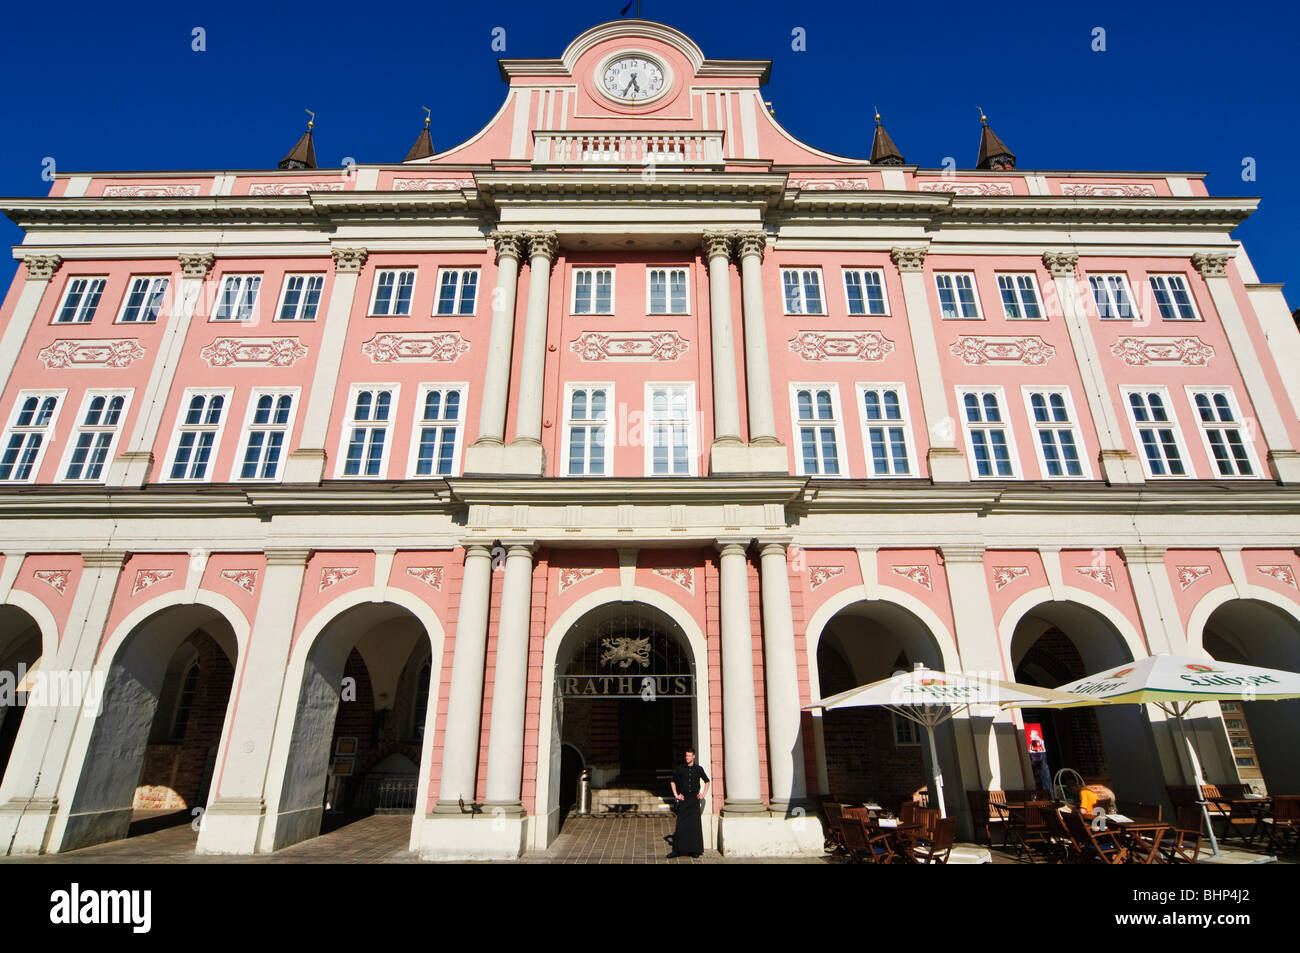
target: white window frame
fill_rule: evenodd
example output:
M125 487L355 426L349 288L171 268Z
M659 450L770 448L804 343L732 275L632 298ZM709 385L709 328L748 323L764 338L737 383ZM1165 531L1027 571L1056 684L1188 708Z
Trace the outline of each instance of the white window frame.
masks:
M262 286L265 276L260 273L223 273L218 283L216 296L209 321L226 324L251 324L257 322L258 310L262 296ZM242 306L248 295L249 284L253 278L257 280L256 289L247 305L248 318L230 317L218 317L226 296L225 291L229 281L240 281L240 292L235 304ZM238 314L242 307L235 307L234 313Z
M408 317L412 314L415 297L414 293L418 279L418 268L410 267L392 267L388 268L377 268L374 273L372 283L372 291L367 313L371 317ZM401 282L401 275L407 273L412 276L410 281L411 297L405 312L392 311L377 312L376 308L382 275L389 274L395 275L393 282L393 293L389 302L390 307L398 303L398 292Z
M253 389L249 397L231 471L230 482L251 483L278 483L282 481L287 460L289 456L294 425L301 398L301 387L259 387ZM254 428L261 430L283 432L284 439L275 475L271 477L243 477L242 472L251 433ZM274 413L274 401L282 396L292 397L287 424L254 424L258 400L264 396L272 396ZM265 452L265 445L259 457L259 463Z
M1202 320L1196 305L1191 283L1185 274L1174 272L1148 273L1147 287L1152 297L1152 305L1163 321L1170 321L1189 322ZM1181 282L1187 297L1187 302L1193 314L1189 317L1183 317L1179 311L1179 306L1173 296L1173 290L1170 286L1170 279L1175 279ZM1163 291L1169 298L1171 306L1175 313L1173 317L1166 317L1161 310L1156 285L1157 280L1165 283Z
M351 385L343 416L335 475L336 479L375 480L386 480L393 446L393 435L396 431L400 394L400 384L391 383L360 383ZM356 422L354 417L357 395L363 391L377 391L391 390L390 414L386 424L386 434L380 462L379 473L374 475L359 474L346 474L347 454L352 430ZM362 423L371 425L376 421L370 420ZM362 470L366 461L363 457Z
M559 475L567 477L608 477L613 475L613 452L616 421L615 385L613 381L566 382L564 393L564 403L562 409L563 429ZM578 390L589 390L602 389L606 392L605 441L604 474L589 473L590 441L587 441L586 463L588 470L582 473L570 473L571 434L573 426L589 426L597 421L593 418L579 420L571 417L573 391ZM647 403L645 436L649 445L649 404Z
M1127 274L1123 272L1089 272L1087 278L1095 309L1099 320L1128 321L1141 321L1141 314ZM1106 290L1108 309L1119 311L1109 284L1108 279L1118 278L1121 282L1133 313L1128 318L1118 314L1107 316L1102 315L1102 303L1097 296L1097 291L1092 282L1093 278L1102 280Z
M844 419L838 383L824 382L792 382L789 386L789 395L791 419L791 438L797 475L804 475L822 479L842 479L850 477L850 467L845 451ZM802 421L798 414L798 391L807 389L812 391L827 390L830 395L834 417L830 423L835 430L836 452L839 472L832 474L822 472L810 474L805 469L800 428L806 423L820 430L829 423L820 418L814 418L809 421ZM819 465L823 465L820 437L817 442ZM814 394L814 411L816 406L816 399Z
M1167 388L1163 384L1143 387L1129 386L1120 388L1122 402L1131 430L1137 455L1141 462L1147 477L1153 479L1185 480L1195 478L1194 468ZM1135 418L1129 396L1134 393L1145 395L1156 393L1161 396L1168 418L1167 425L1172 431L1184 471L1182 474L1165 473L1161 474L1154 474L1140 433L1141 425ZM1163 463L1168 464L1167 458Z
M128 279L120 308L114 322L116 324L156 324L166 306L172 286L170 275L132 275ZM131 319L126 317L134 285L140 281L144 281L149 283L141 308L142 313L146 311L146 306L155 294L155 288L158 282L163 282L157 313L151 319L142 319L138 317Z
M435 292L431 312L433 317L448 318L476 315L479 301L482 295L482 277L480 267L444 267L437 270ZM456 290L453 302L453 311L446 313L440 312L444 275L456 274ZM471 272L475 275L473 307L468 311L463 311L464 295L466 285L465 276Z
M790 266L779 268L781 301L785 315L827 315L826 285L821 266ZM786 275L793 272L798 276L799 310L790 311L785 291L786 287ZM808 311L806 273L815 274L821 308L816 311Z
M217 467L223 436L228 425L234 391L234 387L210 387L196 386L184 390L172 423L172 429L167 451L160 471L161 482L198 484L214 482L212 476ZM200 394L209 398L220 394L223 398L223 409L220 422L216 424L206 472L202 478L179 477L174 479L171 475L182 435L188 428L207 430L211 425L188 425L183 423L192 399Z
M1263 479L1264 475L1256 454L1251 432L1254 428L1247 426L1233 388L1229 386L1213 386L1185 385L1189 405L1204 447L1210 467L1210 476L1214 479ZM1249 463L1253 472L1249 474L1222 474L1219 470L1206 426L1218 429L1228 429L1222 421L1208 424L1201 417L1195 398L1198 394L1226 396L1231 411L1235 418L1232 424L1240 432Z
M463 447L468 416L469 383L464 381L456 382L423 382L417 385L417 399L413 415L413 422L407 460L407 479L438 479L450 476L459 476L461 472ZM419 453L422 431L425 427L424 410L428 394L433 390L443 391L444 407L447 392L458 392L458 413L450 474L433 473L418 475ZM437 427L445 427L449 422L444 421L431 425ZM435 455L434 464L436 470L437 460Z
M691 271L689 267L673 265L646 265L646 314L658 316L678 316L691 314ZM652 274L657 271L664 271L666 276L665 299L667 310L659 311L652 310L651 282ZM673 272L682 272L684 276L684 290L685 294L684 309L680 311L672 310L671 276Z
M891 710L891 722L893 729L894 748L909 748L921 746L920 726L909 719L904 718Z
M956 388L958 414L962 427L967 449L968 470L972 481L1018 480L1022 478L1020 463L1010 412L1010 408L1001 385L987 386L965 386ZM1012 472L1006 475L995 472L988 475L979 474L977 468L977 457L974 451L972 423L967 417L965 399L967 394L978 395L982 416L985 410L982 395L990 393L996 395L1001 419L1000 424L1005 436L1008 456ZM986 423L975 423L974 428L982 430L992 430L993 426ZM990 445L990 462L996 472L996 462Z
M1037 280L1037 275L1031 271L1008 271L994 273L998 288L998 300L1002 307L1005 319L1011 321L1046 321L1047 317L1042 295ZM1029 279L1035 299L1035 304L1039 313L1037 318L1027 316L1023 314L1019 317L1014 317L1007 313L1001 282L1003 278L1012 279L1012 283L1017 305L1022 312L1026 311L1023 291L1016 280L1025 277Z
M1022 396L1032 440L1042 479L1055 481L1093 479L1079 420L1070 389L1065 387L1022 385ZM1073 439L1081 471L1078 476L1063 472L1060 476L1050 476L1039 432L1043 430L1059 431L1070 430ZM1048 397L1048 406L1050 412L1050 395L1062 396L1068 418L1065 422L1052 421L1038 422L1032 404L1033 394L1042 394ZM1064 470L1064 459L1061 466Z
M936 271L933 276L937 302L941 320L983 320L984 316L978 288L978 282L974 271ZM969 279L975 307L975 315L960 313L950 317L944 315L940 282L940 278L946 278L952 281L953 286L954 302L960 308L961 300L955 279L960 278L965 278Z
M851 317L887 317L891 315L890 305L884 270L880 268L870 267L843 267L842 272L842 283L845 296L846 314ZM858 274L863 288L863 307L868 308L868 298L865 292L865 283L861 281L861 276L867 273L872 273L878 278L880 287L883 311L875 312L868 309L859 314L852 311L852 307L849 295L849 283L848 279L850 274Z
M325 274L318 272L291 272L284 275L281 291L274 313L273 321L294 322L315 322L321 313L321 306L324 301L324 292ZM290 281L296 278L305 279L303 292L300 296L296 306L293 317L283 317L283 311ZM321 285L316 305L316 309L311 318L302 317L306 299L307 283L312 279L320 279Z
M90 485L103 484L106 480L128 418L133 392L132 388L110 388L106 389L88 389L84 394L72 428L65 445L58 469L58 481L71 484L85 484ZM123 397L123 403L117 423L113 428L110 441L106 449L104 461L98 477L88 479L84 477L72 479L67 476L79 438L84 431L92 433L104 433L110 429L103 425L87 426L84 422L92 401L99 396L105 398L106 403L114 397Z
M908 406L906 388L903 383L883 382L860 382L854 385L859 417L862 424L862 437L867 479L905 479L919 476L913 428ZM908 472L904 474L892 473L876 474L868 430L874 426L892 426L896 423L903 431L905 446L905 455ZM866 414L865 395L869 390L882 392L887 390L897 391L901 421L892 421L887 418L872 420ZM793 421L798 427L798 419Z
M643 432L645 449L644 456L645 475L662 479L689 476L698 476L699 438L699 412L694 381L653 381L645 383L644 388L645 411ZM688 413L687 435L688 439L688 474L657 474L653 473L654 426L656 421L653 415L652 393L655 388L685 388Z
M66 325L85 324L92 321L103 299L103 295L107 285L107 277L95 275L70 275L65 283L62 296L55 310L52 324ZM76 282L84 282L85 286L80 290L80 296L72 318L68 320L61 320L60 317L65 309ZM88 290L97 282L99 283L98 293L94 296L94 305L87 311Z
M11 407L6 426L0 439L0 460L4 454L15 431L22 406L29 398L37 398L37 413L45 398L54 397L56 402L48 422L38 427L30 425L25 426L21 432L29 435L41 431L41 442L32 461L29 475L21 479L0 479L0 484L30 484L36 481L45 456L54 438L55 431L67 394L67 389L26 389L19 391Z
M570 314L586 317L596 315L610 316L614 314L616 309L616 269L612 265L606 266L574 267L571 272ZM608 272L610 277L609 311L596 311L597 302L596 284L596 274L602 272ZM590 274L592 278L590 285L590 310L579 312L577 308L578 276L581 274Z

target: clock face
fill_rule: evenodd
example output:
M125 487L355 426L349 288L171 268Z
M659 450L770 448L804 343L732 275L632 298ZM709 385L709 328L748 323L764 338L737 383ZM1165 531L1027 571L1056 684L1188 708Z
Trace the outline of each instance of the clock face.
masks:
M610 60L605 64L600 84L604 92L612 98L627 102L644 102L658 97L665 89L667 81L662 66L650 58L639 55L626 55Z

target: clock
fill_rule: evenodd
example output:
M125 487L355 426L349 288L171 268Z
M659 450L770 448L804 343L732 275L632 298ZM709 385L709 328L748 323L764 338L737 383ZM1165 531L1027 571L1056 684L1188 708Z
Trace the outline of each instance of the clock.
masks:
M597 85L604 95L615 102L638 105L658 99L668 90L671 80L670 73L660 61L646 54L625 51L610 58L603 62L596 77Z

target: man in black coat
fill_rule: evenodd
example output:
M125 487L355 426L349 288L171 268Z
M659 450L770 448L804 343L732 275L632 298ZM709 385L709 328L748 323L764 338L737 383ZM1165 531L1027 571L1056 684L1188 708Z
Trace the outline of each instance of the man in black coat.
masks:
M710 780L702 767L696 763L696 753L693 748L687 748L684 754L685 762L675 768L671 785L677 808L677 821L670 858L683 856L700 857L703 852L703 844L701 818L703 804L708 792Z

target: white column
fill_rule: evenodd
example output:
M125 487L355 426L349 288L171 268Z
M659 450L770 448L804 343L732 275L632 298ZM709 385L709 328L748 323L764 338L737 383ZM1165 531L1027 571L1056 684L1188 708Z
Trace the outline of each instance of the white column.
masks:
M14 310L0 338L0 394L4 390L15 366L46 290L63 260L57 255L44 255L28 254L22 260L26 270L26 280L20 293Z
M760 541L760 569L766 691L766 710L769 747L769 775L771 790L771 811L784 814L807 799L796 652L786 552L787 540Z
M1232 256L1227 253L1195 253L1191 259L1205 281L1227 337L1247 392L1254 407L1261 433L1269 449L1269 461L1276 479L1287 484L1300 483L1300 455L1292 445L1276 401L1234 295L1225 267Z
M929 448L927 460L932 482L965 482L971 478L957 443L958 424L951 416L945 391L937 343L927 293L923 262L928 250L924 245L891 248L891 256L900 274L909 333L918 374L922 406L927 425Z
M464 574L458 610L458 618L444 739L444 749L438 799L434 813L460 815L459 801L463 799L467 805L473 802L476 786L482 707L482 696L490 599L492 559L490 547L479 541L466 543Z
M5 776L4 795L7 799L0 809L0 851L7 851L12 840L12 854L29 854L59 850L73 796L82 772L90 732L83 732L84 743L78 751L73 749L74 736L84 721L81 709L68 705L33 708L26 713ZM82 555L84 567L57 654L41 661L41 670L48 676L72 672L78 677L93 672L120 573L128 554L123 551L107 550Z
M703 241L709 276L714 414L714 445L738 446L742 444L740 435L739 394L737 375L731 296L730 261L731 234L723 232L704 232Z
M558 240L554 232L535 232L529 234L530 276L519 392L517 396L518 412L515 443L535 444L540 447L547 328L550 288L550 271L558 249Z
M776 435L770 364L768 352L761 265L766 236L763 231L739 233L737 240L741 271L746 378L750 445L775 446L781 444Z
M723 814L756 814L766 811L761 795L759 776L756 707L754 687L754 664L746 554L749 539L719 539L720 559L720 606L723 707L723 731L725 800Z
M234 682L238 691L227 741L198 838L197 853L254 854L267 812L265 796L268 778L273 769L282 775L287 765L269 765L274 729L281 700L309 550L269 548L266 552L266 567L260 581L261 594L244 658L238 659L238 674Z
M336 247L331 250L335 268L335 273L310 389L303 407L303 426L298 448L290 453L285 460L284 483L319 483L324 476L328 457L325 443L339 381L344 349L360 273L368 256L367 249L359 247Z
M481 401L477 443L503 445L508 401L518 277L523 240L523 233L495 231L490 234L495 246L498 270L493 302L487 364Z
M1110 484L1141 483L1145 480L1140 460L1126 447L1120 422L1111 396L1094 337L1088 324L1085 308L1079 296L1079 284L1076 274L1078 254L1057 251L1044 252L1043 261L1053 278L1055 292L1076 358L1087 402L1100 443L1099 454L1100 475Z
M1160 546L1121 546L1121 554L1125 562L1142 624L1152 654L1187 654L1186 640L1168 573L1164 563L1165 549Z
M521 799L533 561L531 542L502 541L507 550L496 652L495 676L489 738L485 809L491 815L503 810L507 815L523 814Z
M164 412L194 313L201 302L204 283L216 257L210 253L183 253L178 256L182 273L180 288L159 340L159 349L153 360L149 378L143 393L139 395L134 428L126 447L111 464L107 480L109 486L142 486L148 481L153 464L153 453Z

